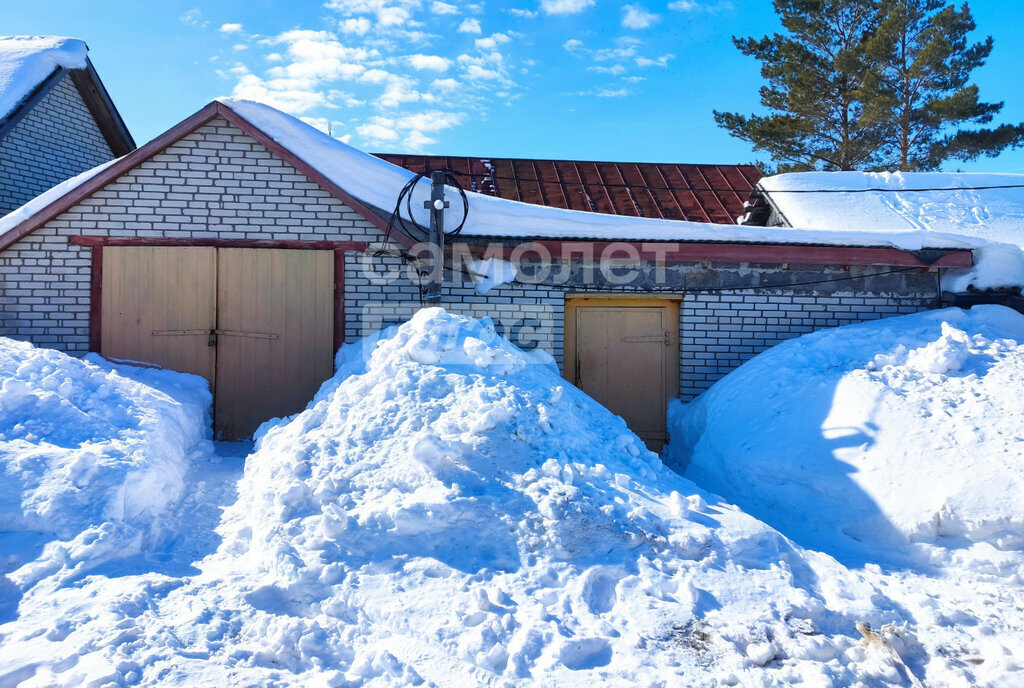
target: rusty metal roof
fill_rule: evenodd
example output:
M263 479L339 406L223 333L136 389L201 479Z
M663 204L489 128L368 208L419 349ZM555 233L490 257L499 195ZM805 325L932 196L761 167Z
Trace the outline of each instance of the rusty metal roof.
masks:
M393 154L374 154L380 158L416 173L447 167L462 175L464 189L507 199L561 208L627 216L637 216L701 222L732 224L745 213L744 204L762 174L753 165L704 165L460 157Z

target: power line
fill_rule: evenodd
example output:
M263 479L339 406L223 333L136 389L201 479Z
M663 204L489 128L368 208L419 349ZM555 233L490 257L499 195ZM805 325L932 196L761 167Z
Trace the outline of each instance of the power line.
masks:
M776 193L866 193L870 192L901 193L944 191L980 190L1024 188L1024 184L1007 184L1005 185L989 185L954 187L924 187L908 189L897 189L877 187L858 189L755 189L769 194Z

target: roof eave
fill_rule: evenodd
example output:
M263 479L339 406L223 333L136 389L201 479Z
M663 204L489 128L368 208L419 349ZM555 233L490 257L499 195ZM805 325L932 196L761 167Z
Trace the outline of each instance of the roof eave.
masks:
M87 56L85 69L70 70L70 77L115 156L120 157L134 150L137 146L127 126L113 102L91 60Z

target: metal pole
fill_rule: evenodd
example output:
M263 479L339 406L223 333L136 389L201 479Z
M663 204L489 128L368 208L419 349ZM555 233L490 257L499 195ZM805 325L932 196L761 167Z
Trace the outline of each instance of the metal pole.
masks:
M444 276L444 209L450 206L444 199L444 191L445 171L432 171L431 176L431 197L429 201L424 201L424 207L430 211L430 249L432 253L431 268L425 296L425 300L428 305L437 306L441 304L441 292Z

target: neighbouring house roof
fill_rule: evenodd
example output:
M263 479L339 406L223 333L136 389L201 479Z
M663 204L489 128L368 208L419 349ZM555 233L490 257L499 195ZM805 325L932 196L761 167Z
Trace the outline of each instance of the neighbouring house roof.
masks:
M730 260L737 261L970 267L970 250L977 243L924 231L866 232L754 227L584 212L530 204L469 192L470 211L462 235L482 239L569 242L675 242L678 248L672 256L682 260ZM127 156L68 180L0 219L0 251L217 116L225 118L383 230L400 190L414 176L411 172L352 147L291 116L263 104L227 99L212 103ZM413 202L414 221L425 227L428 222L428 212ZM423 179L415 191L418 200L429 198L429 180ZM911 252L923 249L937 249L919 254Z
M977 288L1024 284L1024 261L1021 257L1024 246L1024 174L990 173L894 172L809 172L783 174L763 178L756 186L748 214L740 223L746 226L769 225L797 228L818 228L834 231L889 232L894 231L956 235L985 243L988 266L983 272L987 279L971 283Z
M0 36L0 138L10 129L67 74L71 78L112 151L117 156L124 155L135 148L135 143L87 55L88 48L84 41L72 38L48 36Z
M761 174L754 165L709 165L531 159L434 156L376 153L377 157L416 173L425 173L432 170L449 169L459 175L462 186L468 190L509 200L559 208L616 215L726 224L732 224L745 213L744 205Z

